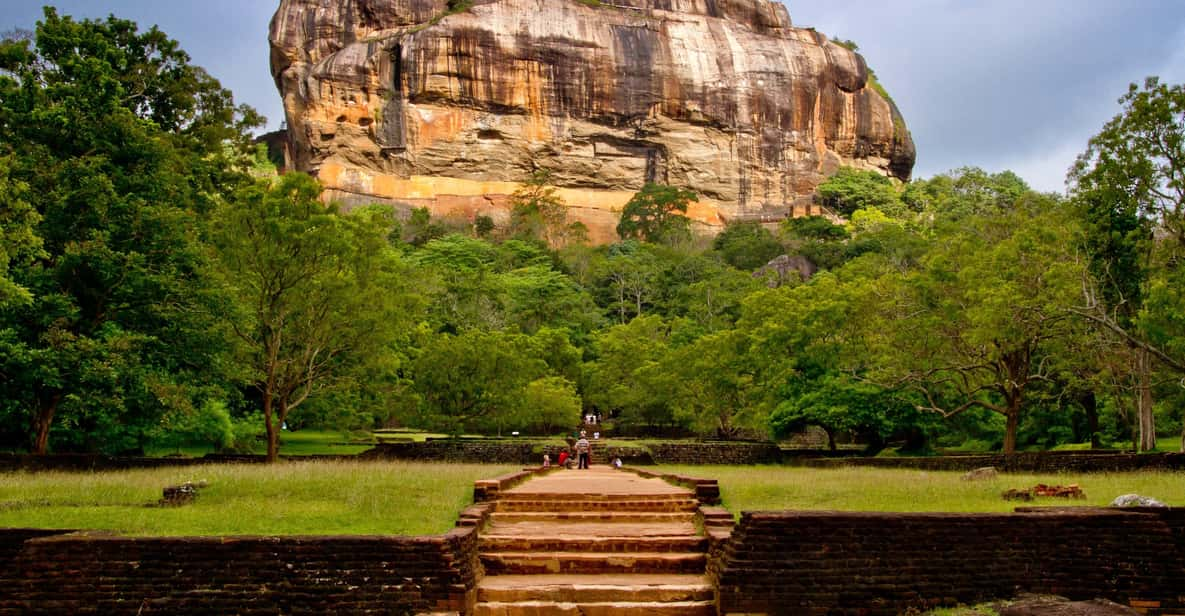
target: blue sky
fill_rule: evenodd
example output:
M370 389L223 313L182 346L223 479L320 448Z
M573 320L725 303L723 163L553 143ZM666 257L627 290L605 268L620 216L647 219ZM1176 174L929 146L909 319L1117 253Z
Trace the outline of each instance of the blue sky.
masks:
M1041 190L1062 190L1065 172L1091 135L1120 110L1115 100L1125 92L1127 84L1153 74L1175 83L1185 82L1185 0L786 0L794 24L855 41L903 112L920 152L914 177L925 177L960 166L973 165L992 171L1012 169ZM110 13L139 22L142 27L157 24L237 96L266 115L273 129L283 120L280 100L269 73L267 27L279 0L61 0L55 4L63 14L100 18ZM34 26L45 0L0 0L0 31Z

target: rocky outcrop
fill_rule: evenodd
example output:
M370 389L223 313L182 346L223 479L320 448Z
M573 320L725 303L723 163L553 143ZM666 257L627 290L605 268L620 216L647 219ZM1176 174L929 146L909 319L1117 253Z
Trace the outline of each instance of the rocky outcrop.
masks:
M507 196L535 169L550 169L573 217L588 224L593 241L612 241L620 207L648 180L689 187L701 196L688 214L703 225L718 226L730 218L772 219L802 207L818 182L842 165L874 169L906 180L914 162L914 146L897 109L871 86L864 59L812 30L793 27L783 4L767 0L283 0L271 23L272 71L284 100L293 166L317 174L333 196L349 202L384 201L405 206L428 206L435 214L470 217L480 212L505 221Z

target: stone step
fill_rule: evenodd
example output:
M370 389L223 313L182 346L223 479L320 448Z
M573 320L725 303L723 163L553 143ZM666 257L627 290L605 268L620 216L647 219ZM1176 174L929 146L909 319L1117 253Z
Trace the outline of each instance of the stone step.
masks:
M609 575L513 575L487 576L477 585L477 601L504 602L546 601L572 603L632 602L642 603L665 602L710 601L714 599L714 588L705 575Z
M664 573L703 574L706 566L706 555L702 553L672 553L650 552L610 553L595 552L484 552L480 554L480 559L487 573L495 575L508 574L520 575L551 574L645 573Z
M697 536L628 536L616 537L594 536L545 536L499 535L487 534L480 537L480 551L485 552L592 552L617 554L638 552L665 553L692 552L707 552L708 538Z
M477 604L474 612L475 616L716 616L716 609L714 601L660 602L618 602L572 603L541 601L507 603L491 602Z
M616 500L571 498L565 499L510 499L500 498L496 501L494 510L498 512L673 512L694 512L698 506L698 501L685 497L677 499L644 499Z
M659 502L695 500L693 495L688 491L641 493L602 493L594 492L558 493L550 491L523 491L519 489L502 493L497 498L501 501L565 501L576 500L586 502L614 502L647 500Z
M692 522L639 522L567 521L538 519L533 521L517 522L494 521L481 531L481 536L494 535L526 537L675 537L700 535L699 528Z
M615 524L659 523L657 524L694 523L696 517L694 512L643 512L593 511L589 512L569 511L559 512L495 512L489 515L493 524L554 521L561 522Z

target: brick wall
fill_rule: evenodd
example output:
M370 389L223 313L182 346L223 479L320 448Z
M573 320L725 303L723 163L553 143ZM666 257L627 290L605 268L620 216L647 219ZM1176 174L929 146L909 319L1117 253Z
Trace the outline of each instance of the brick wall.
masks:
M1172 608L1185 608L1185 510L1033 509L1011 514L902 514L822 512L746 512L728 540L718 549L710 569L718 579L721 613L894 615L911 608L924 608L1012 597L1022 592L1052 593L1076 599L1106 598L1147 608L1150 615Z
M113 614L412 614L425 611L460 611L472 604L479 568L475 528L464 526L441 536L413 537L348 536L328 537L256 537L136 538L71 534L46 535L46 531L0 530L0 615Z
M1031 452L1007 455L994 454L924 457L876 458L851 457L841 459L787 458L786 463L821 468L832 468L842 466L863 466L885 468L903 468L942 471L964 471L976 468L991 466L1006 472L1107 472L1149 470L1185 470L1185 454L1177 453L1150 454L1099 453L1081 452Z

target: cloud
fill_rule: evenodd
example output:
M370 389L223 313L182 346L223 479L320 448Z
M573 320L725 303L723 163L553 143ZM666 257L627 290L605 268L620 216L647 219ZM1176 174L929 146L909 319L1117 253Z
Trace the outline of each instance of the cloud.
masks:
M965 165L980 166L992 171L1012 168L1041 190L1061 190L1066 170L1086 142L1119 109L1115 101L1130 83L1156 73L1178 81L1185 75L1185 3L1168 0L1133 0L1121 3L1104 0L901 0L891 3L855 0L841 4L828 0L792 0L787 6L796 25L855 40L901 109L920 152L914 176L923 177Z

